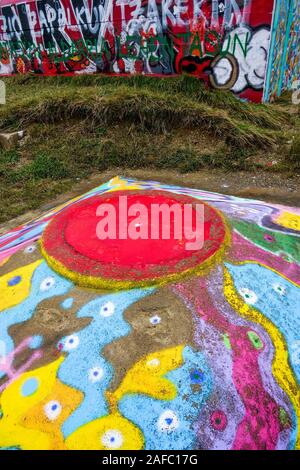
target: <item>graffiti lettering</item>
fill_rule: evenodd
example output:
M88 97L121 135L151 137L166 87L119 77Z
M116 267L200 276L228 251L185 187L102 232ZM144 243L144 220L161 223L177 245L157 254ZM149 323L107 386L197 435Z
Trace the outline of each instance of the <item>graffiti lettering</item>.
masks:
M0 74L27 73L49 74L105 72L112 73L139 73L161 75L170 75L183 72L195 75L211 85L221 89L229 89L238 94L251 89L261 94L264 82L270 37L271 14L268 5L272 0L267 0L267 5L262 6L259 0L149 0L145 2L139 0L51 0L28 0L20 3L16 0L11 0L11 4L7 4L0 9ZM255 11L255 27L250 20L251 11Z

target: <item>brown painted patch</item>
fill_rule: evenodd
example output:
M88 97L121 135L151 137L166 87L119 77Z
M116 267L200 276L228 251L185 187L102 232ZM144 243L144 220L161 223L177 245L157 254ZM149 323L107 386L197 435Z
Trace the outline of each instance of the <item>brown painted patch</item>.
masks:
M7 274L17 269L30 264L40 259L42 259L42 255L40 251L37 243L33 243L18 251L9 257L7 261L0 265L0 276Z
M180 344L191 344L193 341L193 326L191 313L179 298L168 288L161 288L160 290L136 302L127 309L124 314L124 319L132 326L132 332L127 336L116 340L106 346L103 351L105 357L114 366L115 374L109 390L115 391L128 370L138 361L143 357L157 351L167 348L173 347ZM156 317L160 319L159 323L152 323Z
M42 301L37 307L31 319L25 322L14 325L9 328L9 332L14 342L16 348L23 340L31 336L39 335L43 337L43 342L40 349L42 350L42 357L34 362L29 369L35 369L54 361L60 353L57 347L59 340L63 337L80 330L90 324L92 318L77 318L76 314L81 307L91 300L96 297L95 293L81 289L74 288L66 294L62 296L58 296ZM27 348L16 356L13 365L17 368L32 356L32 349ZM70 308L64 309L61 305L63 301L73 297L73 303Z

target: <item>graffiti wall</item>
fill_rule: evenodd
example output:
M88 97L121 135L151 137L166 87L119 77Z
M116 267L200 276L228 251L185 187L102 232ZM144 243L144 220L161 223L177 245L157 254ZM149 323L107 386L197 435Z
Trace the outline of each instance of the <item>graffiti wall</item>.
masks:
M283 83L283 89L292 89L294 80L300 80L300 2L296 0L292 0L290 8L290 18L288 32L288 38L286 51L285 58L285 65Z
M0 448L9 449L292 449L300 447L299 421L300 417L300 209L154 183L114 178L106 184L24 226L19 227L0 238ZM95 225L94 201L113 201L120 193L145 203L150 199L171 203L174 199L200 201L205 205L205 241L201 256L183 257L179 243L175 248L165 241L161 249L145 249L149 240L137 240L124 251L116 244L107 250L95 249L94 240L80 229ZM110 291L104 290L105 280L110 282ZM75 263L70 250L77 251Z
M2 0L0 21L1 59L0 74L26 73L30 72L47 75L89 73L130 74L138 73L163 76L184 73L194 74L213 88L231 90L240 97L260 101L262 96L268 55L273 8L273 0L39 0L32 1Z
M295 81L300 80L300 3L296 0L277 0L274 12L274 19L270 47L266 84L264 92L264 99L268 101L280 95L282 91L292 89Z

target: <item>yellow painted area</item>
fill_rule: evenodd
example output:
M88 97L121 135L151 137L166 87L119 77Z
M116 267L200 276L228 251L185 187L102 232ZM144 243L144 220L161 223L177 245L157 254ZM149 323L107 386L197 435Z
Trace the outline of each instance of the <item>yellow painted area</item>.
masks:
M0 446L4 448L9 447L17 447L23 450L49 450L50 446L49 437L45 433L36 431L26 430L22 427L14 423L6 422L4 427L3 427L0 419Z
M15 421L19 419L27 410L46 398L49 392L53 389L56 379L57 370L65 358L61 357L54 362L32 371L28 372L22 374L5 389L1 395L0 402L4 418L11 419ZM24 396L23 391L30 379L38 380L38 387L35 393L33 393L28 396Z
M47 434L50 442L49 448L52 450L62 450L66 449L64 441L64 437L61 431L61 427L64 422L79 405L84 397L83 393L63 384L58 380L56 380L54 387L49 395L41 402L27 412L22 418L21 425L27 428L37 430ZM47 416L45 409L51 402L59 403L61 410L57 417L51 419L51 417Z
M118 176L117 176L113 178L109 182L112 187L105 192L110 192L124 190L137 190L142 189L142 186L139 184L138 183L134 184L129 184L128 181L123 179Z
M289 363L288 351L284 337L274 324L259 311L246 303L241 299L237 293L232 279L228 270L224 267L224 292L226 300L237 313L248 320L258 323L266 330L270 337L274 346L275 350L272 367L274 376L280 386L288 396L294 408L297 418L298 424L300 421L300 389L296 379L295 378ZM300 441L299 424L296 443L296 449L300 449Z
M123 417L118 413L110 414L112 415L97 419L81 427L68 437L65 442L67 448L73 450L106 450L110 449L127 450L139 450L143 448L144 444L144 438L142 432L128 420ZM114 441L110 444L110 437L113 437Z
M107 392L107 397L112 410L115 411L117 408L117 404L124 395L130 393L143 393L156 399L165 400L170 400L176 398L177 390L175 385L163 376L172 370L176 369L183 364L182 354L184 346L182 345L176 347L163 350L149 355L136 363L127 373L117 390L113 393Z
M3 275L0 279L0 290L1 294L0 303L0 312L6 309L14 306L20 303L26 299L30 292L31 284L31 279L34 272L37 267L41 264L42 260L38 260L30 264L17 269L7 274ZM18 284L11 286L7 285L9 281L18 276L22 277Z
M170 400L176 398L177 390L175 385L163 376L172 370L176 369L183 364L183 359L182 355L184 346L182 345L176 347L167 349L148 355L136 363L127 373L117 390L113 393L106 392L107 399L110 405L111 414L93 421L81 427L66 439L65 445L68 449L99 450L111 449L128 450L138 450L143 448L144 444L144 438L142 432L130 421L124 418L118 411L117 406L120 399L127 393L142 393L157 399L166 400ZM113 441L110 445L110 437L113 437Z
M300 231L300 216L296 214L285 211L284 211L275 219L277 224L278 224L286 228L291 229L298 231Z
M47 398L55 386L57 371L64 359L63 357L50 364L29 372L22 374L4 390L0 398L0 405L2 410L3 416L0 422L0 447L14 446L18 446L24 449L49 449L51 446L51 439L46 433L38 430L25 429L21 423L23 416L28 413L30 409ZM28 388L28 384L36 383L36 387ZM31 390L30 394L27 390Z

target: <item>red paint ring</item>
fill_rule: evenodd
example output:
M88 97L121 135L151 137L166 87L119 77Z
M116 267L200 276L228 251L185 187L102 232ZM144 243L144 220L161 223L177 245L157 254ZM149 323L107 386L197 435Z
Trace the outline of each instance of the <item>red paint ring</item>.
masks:
M178 195L164 191L154 190L152 191L116 191L90 197L68 207L53 218L45 230L41 241L43 253L51 266L60 273L70 278L77 284L93 287L108 287L108 283L112 282L112 287L150 285L170 280L205 264L224 247L226 239L226 227L222 216L212 207L200 201L185 195ZM100 204L107 203L114 205L118 214L119 196L127 196L128 206L137 203L141 203L148 208L150 214L150 204L191 204L195 213L195 204L204 204L204 246L199 250L186 250L186 239L178 240L173 239L167 240L158 239L138 240L98 240L96 233L96 228L101 218L97 217L96 212ZM129 217L128 222L132 221L133 217Z

